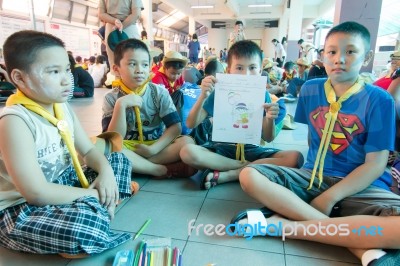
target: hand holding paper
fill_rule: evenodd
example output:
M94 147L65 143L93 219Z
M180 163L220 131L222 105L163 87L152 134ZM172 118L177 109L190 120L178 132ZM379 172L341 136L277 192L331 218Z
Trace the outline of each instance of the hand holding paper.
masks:
M206 77L202 80L201 86L202 92L203 97L206 98L213 92L215 87L214 86L217 81L215 77L211 75Z
M265 110L266 114L266 117L270 119L276 119L278 117L279 111L279 107L278 103L265 103L263 106Z

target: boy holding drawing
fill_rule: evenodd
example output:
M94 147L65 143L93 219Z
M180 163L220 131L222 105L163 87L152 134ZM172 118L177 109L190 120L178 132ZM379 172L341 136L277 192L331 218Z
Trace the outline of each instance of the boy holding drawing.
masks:
M131 235L127 233L114 233L110 231L109 225L119 199L131 197L131 163L122 153L110 153L107 158L97 150L86 135L76 116L66 103L71 89L70 76L70 65L67 53L61 40L49 34L33 31L21 31L13 34L5 41L4 48L5 60L10 78L18 89L16 94L9 97L0 118L0 245L18 251L40 254L60 254L66 257L76 257L99 253L103 251L117 246L130 239ZM84 172L78 160L78 153L89 168Z
M189 144L184 146L180 153L182 160L186 163L198 169L205 169L203 174L202 189L208 189L216 185L222 183L238 180L240 170L250 162L257 164L264 163L294 167L301 167L303 160L302 155L296 151L280 151L276 149L262 147L255 145L244 145L244 152L246 161L241 161L235 156L236 152L236 147L233 143L210 142L200 146ZM227 70L229 74L252 75L261 75L262 54L260 49L254 42L247 40L236 42L229 50L227 62L228 66ZM199 125L203 120L209 116L213 116L214 110L214 87L217 80L215 77L210 75L203 79L201 86L202 92L190 113L186 122L188 127L193 128ZM273 141L276 135L275 125L280 123L286 112L284 106L277 103L272 103L269 94L265 90L264 116L262 122L262 139L268 142Z

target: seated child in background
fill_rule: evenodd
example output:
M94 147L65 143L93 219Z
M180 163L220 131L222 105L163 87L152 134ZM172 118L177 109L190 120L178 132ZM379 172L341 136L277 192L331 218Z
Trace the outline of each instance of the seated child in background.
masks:
M400 216L400 197L389 190L392 180L390 174L385 171L389 151L394 149L395 119L394 102L389 94L375 86L367 84L358 76L362 66L367 66L373 57L373 52L370 48L370 34L364 26L355 22L345 22L332 28L325 37L324 65L329 78L309 80L301 89L294 121L308 125L309 131L309 150L306 163L302 169L293 169L268 165L252 165L244 169L240 174L240 183L245 192L274 212L295 221L320 220L328 217L362 215L358 224L364 226L371 218L367 215L388 216ZM390 264L381 263L389 257L398 256L393 252L359 249L362 243L378 238L375 243L366 248L400 248L399 244L394 244L399 238L398 228L387 231L385 226L383 235L372 237L363 235L356 242L357 234L348 236L349 242L353 242L351 252L362 260L363 265L400 265L399 256L396 263ZM328 238L325 231L313 235L314 240L329 239L330 244L337 244L345 237L337 233ZM235 216L232 222L257 223L266 224L264 218L260 212L262 218L255 221L245 221L244 216ZM381 246L385 239L388 244ZM319 181L314 180L317 173ZM394 221L399 219L387 219ZM378 260L370 264L374 259Z
M92 97L93 97L94 91L94 83L93 79L89 73L89 72L83 69L80 65L76 63L72 55L68 54L70 65L71 72L73 75L74 82L74 86L73 97L77 98Z
M158 72L159 68L159 56L154 56L152 61L151 72L155 74L156 73Z
M33 31L21 31L11 35L4 44L4 54L10 78L18 89L15 95L10 96L0 118L0 206L0 245L18 251L41 254L64 254L62 256L95 254L117 246L133 237L127 233L114 233L110 231L109 224L118 201L131 196L131 163L122 153L111 153L106 158L94 146L86 135L76 116L66 102L70 91L70 66L67 53L61 40L49 34ZM83 173L77 158L76 150L89 168Z
M136 39L129 39L119 43L116 47L114 53L114 71L121 78L113 83L114 89L104 97L102 125L103 131L116 131L124 137L124 147L123 151L134 164L133 172L150 175L161 178L172 177L188 177L195 173L194 169L184 164L180 161L179 153L183 144L195 143L190 137L184 136L180 137L181 131L181 120L177 111L167 90L161 86L149 82L150 66L150 54L146 44Z
M169 51L164 57L162 62L163 66L157 71L152 79L152 83L163 85L167 89L173 100L173 102L178 109L181 104L181 98L182 94L178 89L183 85L184 81L182 74L184 67L188 64L188 59L180 54L179 52L173 51Z
M317 59L313 61L311 66L309 70L308 76L308 80L316 78L323 78L327 77L327 72L326 74L325 68L323 64L323 56L324 48L317 50Z
M245 145L245 157L247 161L243 162L239 161L236 157L236 144L213 142L209 142L202 146L192 144L188 144L183 147L180 154L183 161L192 166L199 169L206 169L203 174L203 179L202 188L207 189L218 184L227 182L237 180L241 169L250 162L257 163L269 163L279 165L284 165L294 167L300 167L303 161L301 153L294 151L282 151L275 149L262 147L254 145ZM251 41L247 40L237 42L229 49L227 61L228 61L228 73L232 74L253 75L260 75L262 58L261 51L258 45ZM193 128L199 125L206 117L213 116L214 98L214 86L218 79L211 75L203 79L201 86L202 92L193 108L192 109L186 122L188 127ZM272 103L268 92L266 92L264 108L265 110L262 128L262 139L268 142L273 141L276 135L275 125L281 122L286 112L284 105L280 102L281 106L277 103Z
M297 96L300 91L302 85L307 81L308 77L308 72L309 64L306 58L302 57L297 60L296 63L298 67L298 75L288 82L287 91L288 95L285 97L292 97L297 98Z
M286 84L290 81L295 77L297 77L297 71L294 69L295 65L292 61L289 61L284 64L284 72L282 77L280 81L282 85L282 83Z
M92 78L94 82L94 87L97 88L102 87L107 78L107 74L108 70L107 66L105 62L105 57L102 55L98 55L96 58L96 62L90 67L88 71Z
M269 93L275 95L279 94L280 96L283 92L284 88L278 85L277 84L276 74L272 67L276 66L279 63L273 62L273 60L269 58L265 58L263 61L263 68L262 75L268 76L267 77L267 81L266 88Z

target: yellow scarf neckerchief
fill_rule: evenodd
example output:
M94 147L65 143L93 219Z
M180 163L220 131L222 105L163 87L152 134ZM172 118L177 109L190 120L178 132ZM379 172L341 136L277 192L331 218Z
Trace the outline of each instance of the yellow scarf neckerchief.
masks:
M84 174L81 166L78 159L77 153L74 146L67 122L64 119L63 121L64 115L61 104L56 103L53 105L54 111L55 116L54 116L41 106L29 98L24 95L19 89L16 93L12 95L7 99L6 106L9 106L19 104L23 105L27 109L41 116L46 119L52 124L57 127L62 139L67 147L72 159L73 164L79 180L83 188L88 188L89 184Z
M236 145L236 160L240 160L241 162L245 162L245 155L244 148L244 144L238 143Z
M134 90L129 89L122 81L121 79L118 79L112 82L112 87L116 87L118 86L121 90L127 94L134 94L140 96L142 96L145 92L147 87L147 83L150 82L154 75L150 75L146 81L140 86ZM144 143L144 139L143 132L142 123L140 115L140 110L138 106L134 106L134 110L137 123L138 126L139 140L140 143Z
M336 95L329 78L325 83L324 86L325 93L327 100L330 105L322 135L320 145L317 154L308 189L311 189L314 181L317 169L318 167L319 173L318 171L319 188L323 180L323 173L324 163L326 155L330 142L334 126L337 119L338 113L341 108L343 102L345 101L353 95L357 93L362 89L364 85L364 81L359 77L355 83L336 101Z
M294 71L291 73L286 72L286 79L289 80L293 79L294 74L295 72Z

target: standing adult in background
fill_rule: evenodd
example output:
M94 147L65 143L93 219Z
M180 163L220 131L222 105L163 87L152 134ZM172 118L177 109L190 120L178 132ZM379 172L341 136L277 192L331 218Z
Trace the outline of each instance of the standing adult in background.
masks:
M273 39L272 42L274 46L275 52L275 56L274 61L278 63L278 67L282 67L286 57L286 52L283 46L277 39Z
M243 22L241 21L236 21L234 28L234 31L230 33L229 43L229 47L233 44L239 41L247 39L246 38L244 32L243 26Z
M200 49L201 51L200 44L198 41L198 39L197 34L193 33L191 41L188 43L189 53L189 57L190 63L198 63L198 56Z
M97 34L100 37L101 41L101 55L103 55L108 68L110 68L109 62L108 61L107 50L105 36L105 22L102 21L102 26L98 29Z
M315 58L314 59L314 54L316 50L313 44L306 42L302 39L301 38L298 42L298 43L300 50L300 54L299 58L303 57L307 58L309 64L313 64L312 63Z
M139 31L136 23L140 16L143 9L143 5L141 0L99 0L99 6L98 10L99 18L106 23L105 38L107 45L107 54L111 70L114 63L114 52L110 48L107 42L108 35L115 29L122 30L127 34L129 38L133 38L140 39Z

